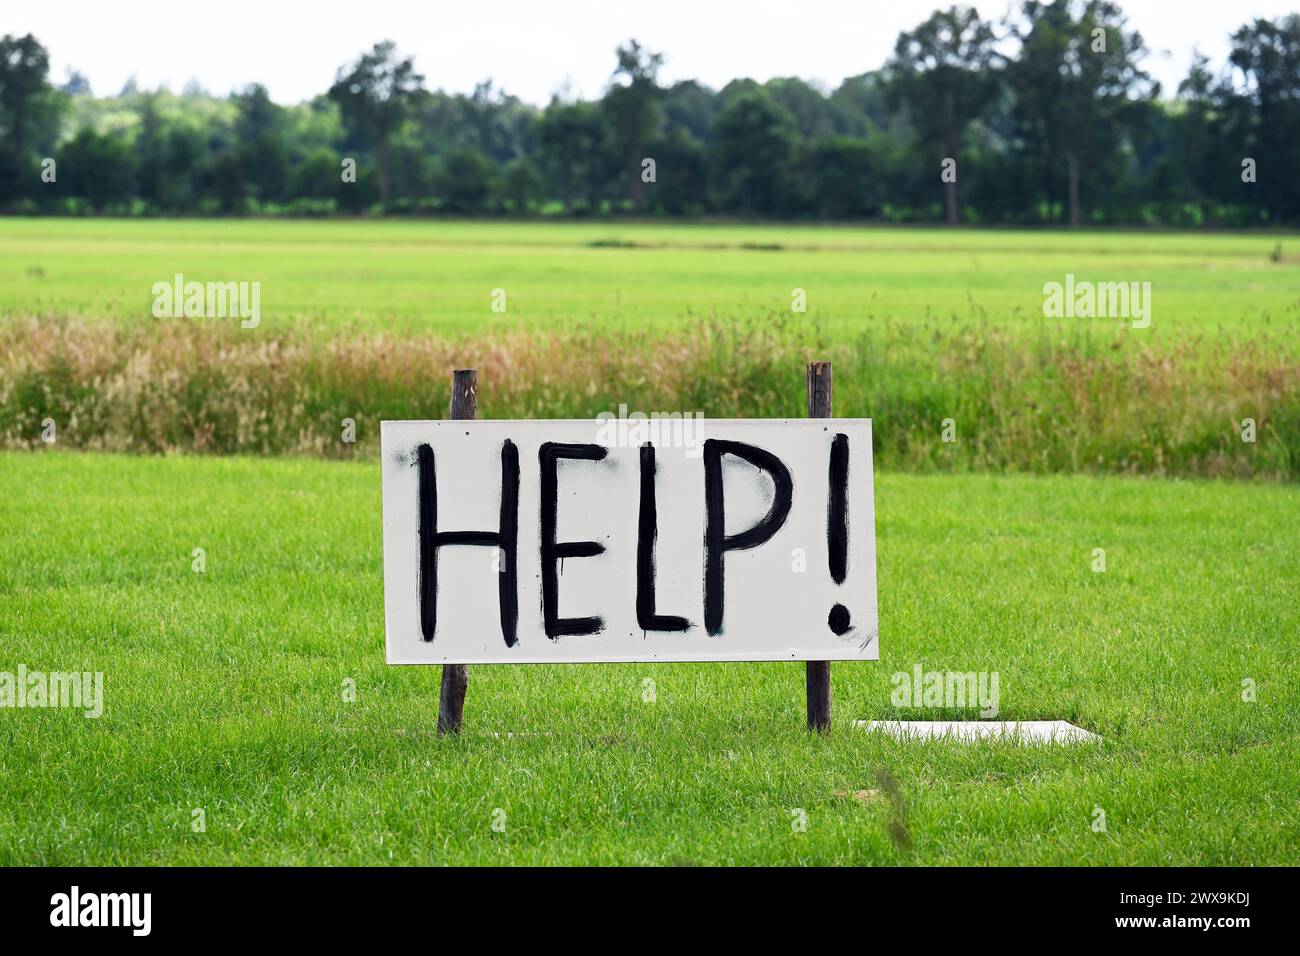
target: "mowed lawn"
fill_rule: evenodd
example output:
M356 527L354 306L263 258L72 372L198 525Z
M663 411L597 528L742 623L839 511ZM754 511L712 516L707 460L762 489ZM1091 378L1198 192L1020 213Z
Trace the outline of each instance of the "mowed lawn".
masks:
M818 739L803 730L803 667L787 664L472 667L464 736L434 736L439 669L383 664L379 477L376 463L90 455L59 452L0 454L0 669L103 671L106 713L96 720L68 710L0 710L0 864L553 863L795 863L1292 864L1300 851L1300 489L1289 485L1069 477L877 476L881 661L833 666L834 732ZM1102 736L1100 745L1057 747L902 743L851 729L854 718L973 717L975 712L893 706L891 673L925 669L999 673L1002 719L1066 718ZM193 548L206 549L207 573L191 571ZM1093 549L1105 548L1107 571L1092 572Z
M0 317L65 316L129 321L149 318L153 285L181 273L189 281L260 281L263 333L304 322L318 329L466 334L582 323L616 332L621 328L670 330L702 320L739 320L783 314L837 336L886 322L901 322L933 334L933 326L954 323L1070 335L1090 322L1043 318L1043 285L1072 273L1079 281L1151 283L1152 326L1133 333L1141 344L1267 337L1289 347L1300 319L1300 235L963 230L754 225L385 221L171 221L6 219L0 222ZM1111 318L1090 323L1103 338L1127 323ZM807 312L792 312L796 288L804 291ZM491 310L496 289L505 290L505 313Z

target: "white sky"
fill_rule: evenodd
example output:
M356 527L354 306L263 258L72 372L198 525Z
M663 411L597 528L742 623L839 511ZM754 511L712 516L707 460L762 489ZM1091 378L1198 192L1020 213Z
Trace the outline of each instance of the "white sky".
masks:
M479 0L313 0L229 0L201 3L178 0L55 0L27 3L10 0L0 23L0 33L33 33L51 52L53 81L62 83L70 66L87 76L96 95L116 93L133 74L143 88L165 84L177 91L193 78L211 92L222 95L252 82L263 82L278 102L296 102L328 89L337 68L380 39L391 38L415 60L429 87L467 93L484 78L527 101L542 105L564 83L576 94L593 97L603 90L613 66L615 45L631 36L666 57L663 81L694 78L716 88L737 77L799 76L833 88L842 78L881 66L901 29L910 29L948 0ZM1173 94L1197 45L1218 65L1227 53L1227 33L1252 18L1280 16L1300 8L1300 0L1121 0L1121 5L1152 51L1145 67ZM1007 10L1008 0L975 4L986 18L997 19Z

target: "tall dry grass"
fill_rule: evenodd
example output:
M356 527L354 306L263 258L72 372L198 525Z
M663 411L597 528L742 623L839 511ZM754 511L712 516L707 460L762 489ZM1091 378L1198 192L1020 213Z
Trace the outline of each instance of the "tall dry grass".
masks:
M40 445L43 420L54 419L60 445L118 451L283 454L347 457L375 452L380 419L440 418L445 414L449 369L470 366L480 369L482 417L585 418L624 404L639 411L700 411L711 417L803 416L804 363L814 358L834 361L836 414L874 418L878 460L883 468L911 470L976 469L1300 479L1300 368L1293 351L1259 341L1232 344L1196 342L1153 350L1115 338L1034 339L983 326L876 324L850 341L830 340L814 327L793 328L786 320L738 321L712 316L683 334L614 333L584 326L473 339L352 333L321 335L302 329L271 333L182 320L132 324L46 319L15 320L0 324L0 447L25 448ZM1242 419L1257 421L1258 442L1242 442ZM357 443L341 441L346 417L357 422ZM957 442L942 442L943 419L954 419Z

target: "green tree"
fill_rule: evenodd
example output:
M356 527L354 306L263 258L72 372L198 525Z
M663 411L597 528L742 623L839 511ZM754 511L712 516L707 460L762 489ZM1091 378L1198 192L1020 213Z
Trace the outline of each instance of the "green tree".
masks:
M708 164L706 149L684 129L678 127L655 143L654 152L657 162L657 179L664 187L655 193L655 208L670 215L700 215L708 210Z
M200 195L200 174L207 147L206 133L202 121L196 117L185 117L169 125L164 143L164 167L165 173L159 198L161 207L166 210L184 212L194 210Z
M1117 5L1106 0L1053 0L1049 3L1027 0L1022 7L1022 19L1012 23L1012 32L1022 43L1017 56L1008 66L1008 76L1014 95L1022 139L1038 157L1049 213L1055 206L1054 170L1064 158L1069 225L1078 226L1082 218L1080 184L1083 168L1101 169L1122 144L1127 105L1131 96L1153 95L1158 91L1137 64L1146 53L1141 34L1125 31L1127 21Z
M832 137L814 142L807 152L805 167L810 177L809 210L824 218L841 221L879 216L884 198L883 181L880 162L869 140L844 137Z
M134 148L137 158L137 195L151 206L156 208L162 206L162 195L166 174L165 123L159 105L162 91L129 94L138 100L139 122L135 133Z
M713 138L714 126L718 104L716 95L708 88L693 80L687 80L669 86L662 94L661 103L665 118L665 130L669 133L679 129L699 143L709 143Z
M471 214L484 211L493 192L496 175L496 166L476 148L465 146L452 152L442 159L435 177L435 189L444 209L457 214Z
M63 101L47 82L49 64L47 51L31 34L20 37L7 35L0 39L0 205L30 195L36 166L34 150L42 146L52 146Z
M814 140L827 137L835 133L834 110L825 94L816 87L797 77L771 79L763 86L780 105L784 107L794 119L797 133L806 140Z
M842 135L855 136L865 136L874 131L890 127L897 119L896 103L889 78L882 72L874 72L844 79L828 98L836 132Z
M1215 207L1227 192L1223 187L1225 172L1231 169L1225 133L1225 121L1221 95L1223 87L1210 70L1208 58L1197 52L1187 74L1178 89L1178 104L1181 108L1172 118L1174 142L1178 149L1181 197L1198 209L1200 222L1212 221Z
M318 199L322 200L338 198L342 184L340 160L336 151L324 146L317 146L304 155L294 168L292 174L291 191L294 198Z
M784 202L795 128L794 118L762 87L739 91L730 98L717 119L717 170L718 191L724 203L747 214L773 215L781 211Z
M604 176L606 148L609 135L600 110L591 104L583 102L566 103L556 98L547 107L540 120L537 133L542 167L551 195L558 195L564 202L567 211L574 212L579 200L584 200L589 208L595 205Z
M387 204L390 191L388 156L393 137L412 110L413 105L423 92L423 76L416 72L411 58L399 58L393 41L383 41L349 67L340 69L327 95L337 104L349 133L358 144L376 151L381 203Z
M936 161L958 158L968 126L982 114L998 91L993 25L981 19L975 8L954 6L945 11L938 11L912 31L899 34L889 67L892 92L898 102L906 105L911 122ZM953 226L959 222L957 180L955 168L943 177L946 222Z
M1229 61L1239 81L1234 93L1246 106L1250 121L1250 142L1257 164L1257 181L1262 203L1270 218L1279 221L1300 221L1300 14L1292 14L1277 21L1257 19L1233 32Z
M509 203L510 211L516 215L524 215L532 211L533 207L544 197L544 183L542 177L535 164L528 157L517 157L506 164L503 170L502 183L502 196Z
M59 184L68 194L85 199L94 212L98 213L114 204L128 201L133 195L135 183L135 155L129 142L119 135L100 134L89 128L84 128L59 149Z
M248 189L240 158L234 149L226 148L209 153L206 157L202 177L202 189L215 202L222 213L235 214L245 212Z
M73 96L90 96L92 92L89 82L85 76L74 69L69 69L67 81L60 87L61 92Z
M663 63L663 55L646 51L634 38L616 49L617 63L604 102L611 117L611 125L622 152L625 172L628 176L628 194L635 210L642 206L643 183L641 173L642 160L646 157L645 144L656 137L662 121L659 99L662 92L657 83L657 74Z
M245 177L257 199L262 203L275 202L283 197L289 174L288 146L285 139L286 125L285 109L272 102L266 88L260 84L254 84L230 97L238 112L234 128L240 165Z

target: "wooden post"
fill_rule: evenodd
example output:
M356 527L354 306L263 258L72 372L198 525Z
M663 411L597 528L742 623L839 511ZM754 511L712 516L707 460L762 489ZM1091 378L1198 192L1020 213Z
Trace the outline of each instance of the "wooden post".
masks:
M467 664L444 664L442 673L437 730L440 735L460 732L469 678ZM456 420L472 420L476 418L477 408L477 372L473 369L453 370L450 403L450 418Z
M806 692L807 724L810 731L821 732L829 729L831 717L830 661L809 661L804 663L806 668ZM809 418L832 418L832 396L833 388L832 367L830 362L812 362L807 367L807 397Z

